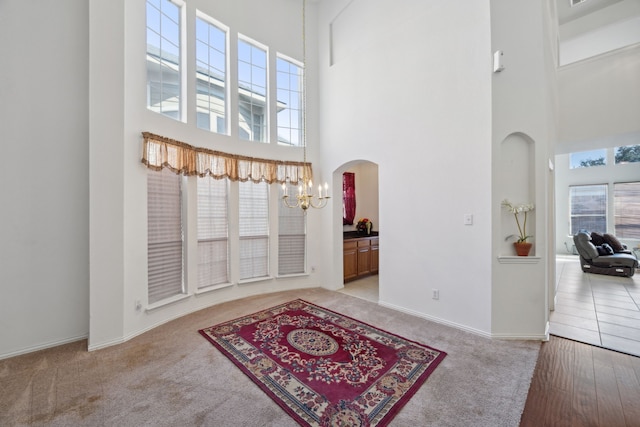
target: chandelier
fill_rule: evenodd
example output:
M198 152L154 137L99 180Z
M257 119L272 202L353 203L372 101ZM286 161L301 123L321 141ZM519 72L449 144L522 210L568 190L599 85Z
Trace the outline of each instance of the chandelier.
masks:
M303 51L302 95L302 103L303 109L302 113L303 119L302 142L303 144L303 171L302 182L298 187L298 191L295 197L295 202L290 200L286 184L282 183L283 193L282 198L284 205L290 208L301 208L305 213L309 207L316 208L322 208L326 206L329 198L328 189L328 184L324 183L324 193L323 186L319 185L317 194L313 194L313 184L311 178L308 174L306 149L307 145L307 116L306 93L307 89L306 84L306 0L302 0L302 29Z

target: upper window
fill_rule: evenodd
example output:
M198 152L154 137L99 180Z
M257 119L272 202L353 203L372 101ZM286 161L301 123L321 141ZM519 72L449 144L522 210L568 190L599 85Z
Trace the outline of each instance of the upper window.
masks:
M152 110L166 115L181 121L181 57L180 53L181 15L181 8L175 1L165 0L146 0L147 22L147 107Z
M198 246L198 289L229 282L229 256L228 233L228 179L214 179L210 177L197 177L197 224Z
M303 210L298 208L288 208L283 203L279 203L279 220L278 253L278 275L300 274L305 272L306 229L306 216ZM296 186L287 183L287 190L289 194L294 194L297 190Z
M255 43L239 38L238 45L238 86L239 132L240 138L252 141L267 142L267 53L266 48L260 47Z
M640 239L640 182L630 182L626 183L614 183L614 199L615 233L617 237L625 238Z
M277 132L279 143L294 146L301 146L303 138L303 98L302 75L303 71L302 67L282 57L278 57L277 62Z
M606 165L606 149L600 149L596 150L582 152L570 153L570 167L571 169L588 167Z
M203 17L196 17L196 89L197 127L219 133L227 134L227 112L227 86L226 82L227 58L226 54L227 48L227 31L220 25L214 25Z
M615 163L620 164L640 162L640 145L629 145L631 146L616 147L614 152L615 156Z
M152 304L167 298L184 293L183 280L183 245L181 176L164 168L160 171L149 170L147 186L148 214L148 303Z
M269 185L265 182L255 183L251 181L239 182L239 214L240 262L240 280L264 277L268 276L269 272L268 266L269 262L269 203L268 199Z
M606 233L607 221L607 185L589 185L569 186L570 206L570 224L571 234L574 235L581 230L586 230L593 232Z

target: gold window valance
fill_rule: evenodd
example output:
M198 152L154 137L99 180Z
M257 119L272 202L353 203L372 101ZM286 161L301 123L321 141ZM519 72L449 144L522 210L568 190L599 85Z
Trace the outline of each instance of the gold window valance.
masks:
M230 154L193 146L182 142L147 132L142 132L144 138L142 163L151 169L158 170L167 168L178 174L189 176L196 175L201 177L210 176L216 179L228 178L233 181L246 181L250 180L254 182L281 183L288 181L294 184L302 181L306 167L306 176L312 177L311 163L262 159Z

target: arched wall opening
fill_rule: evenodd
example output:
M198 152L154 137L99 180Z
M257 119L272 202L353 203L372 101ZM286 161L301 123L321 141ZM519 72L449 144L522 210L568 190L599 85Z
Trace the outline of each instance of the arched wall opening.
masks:
M345 163L334 170L332 179L335 184L335 197L333 206L332 217L334 242L333 247L333 254L340 254L334 258L335 272L332 278L332 288L337 289L344 287L343 239L344 232L355 231L358 220L367 217L373 224L373 231L380 233L383 225L379 216L379 205L378 164L370 161L358 159ZM349 172L355 174L355 196L356 206L353 224L343 224L343 192L337 188L342 186L344 172Z

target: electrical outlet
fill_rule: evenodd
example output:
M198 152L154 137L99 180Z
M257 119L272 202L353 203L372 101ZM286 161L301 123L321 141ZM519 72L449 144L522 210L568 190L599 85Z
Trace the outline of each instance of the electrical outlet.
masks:
M140 311L142 309L142 305L140 300L135 300L135 309L136 311Z
M439 290L435 289L433 289L432 292L432 297L434 300L438 300L439 298Z

